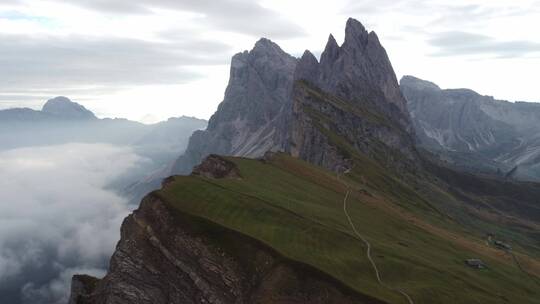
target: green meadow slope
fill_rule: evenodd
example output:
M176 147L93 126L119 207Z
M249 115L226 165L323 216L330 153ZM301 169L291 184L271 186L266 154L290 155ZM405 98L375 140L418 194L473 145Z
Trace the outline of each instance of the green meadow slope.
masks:
M415 303L537 303L540 298L540 286L534 275L538 262L528 258L529 275L520 270L509 255L494 248L459 224L434 204L425 199L426 195L393 178L387 171L358 153L352 155L354 165L351 171L343 175L338 175L284 154L276 154L265 160L226 158L239 169L240 178L211 178L200 176L176 176L155 194L179 212L235 231L262 242L290 260L309 265L331 276L357 292L390 303L407 303L406 297L392 289L399 289L407 293ZM355 227L371 244L371 254L386 287L377 282L374 270L366 255L366 246L352 230L345 215L343 207L345 195L348 190L347 210ZM476 270L466 266L463 261L469 258L480 258L488 265L487 269ZM443 193L454 200L450 193Z

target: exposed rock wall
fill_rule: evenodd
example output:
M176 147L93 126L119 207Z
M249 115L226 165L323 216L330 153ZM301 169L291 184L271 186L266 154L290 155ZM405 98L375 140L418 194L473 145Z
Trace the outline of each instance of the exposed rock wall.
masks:
M495 172L500 171L501 176L513 168L517 168L513 174L516 179L534 180L540 180L540 119L540 105L535 103L518 102L512 103L495 99L489 96L483 96L471 90L465 89L449 89L443 90L433 83L410 76L405 76L401 81L401 89L408 100L408 106L420 145L430 150L440 154L458 167L481 172L487 171Z
M285 125L283 112L290 112L290 96L297 59L284 52L277 44L263 38L259 40L251 51L237 54L232 58L229 83L225 93L224 99L210 120L207 129L203 131L198 131L193 134L185 154L178 159L173 169L174 174L189 174L192 168L208 155L213 154L250 157L262 157L267 150L281 150L284 142L283 136Z
M514 144L517 134L513 126L503 121L494 119L481 109L487 97L481 96L472 91L463 89L457 90L442 90L436 85L407 75L401 81L401 87L409 103L409 107L416 131L422 144L434 148L463 152L487 150Z
M414 167L418 160L412 136L395 124L381 116L377 112L373 113L361 108L351 107L343 100L322 92L308 83L298 82L294 92L294 103L291 136L290 153L295 156L334 171L344 171L350 167L351 151L359 151L370 156L380 164L400 170L403 166ZM393 149L397 153L392 153Z
M212 154L207 157L203 162L195 167L191 175L203 176L209 178L241 178L240 173L238 169L234 163L220 156Z
M340 47L331 34L324 51L321 55L320 62L307 50L300 61L295 73L295 80L303 79L311 83L327 93L342 98L354 106L369 108L374 112L378 112L386 118L395 122L408 132L412 132L412 127L407 109L406 101L400 90L396 76L386 52L380 43L375 32L368 32L361 23L354 19L349 19L346 25L344 42Z
M319 62L308 50L299 61L282 51L277 45L266 39L261 39L250 52L241 53L234 56L231 65L231 75L225 98L210 121L207 130L194 132L187 151L176 163L173 173L186 174L208 154L215 154L252 157L261 157L267 151L289 151L294 140L291 136L291 126L301 126L294 121L299 117L293 115L294 104L302 93L294 92L295 82L306 81L326 93L343 100L352 108L364 109L395 125L397 130L392 134L386 130L382 132L375 130L378 126L372 123L369 129L382 136L376 139L384 143L393 143L392 148L412 150L401 143L396 145L395 136L413 137L413 130L405 100L401 92L393 69L385 50L374 32L367 32L361 23L353 19L348 19L344 43L340 47L331 34ZM329 168L337 167L337 162L329 159L339 157L328 155L323 163ZM352 121L335 121L336 125L342 124L344 129ZM308 149L309 145L305 144L301 147ZM313 142L323 139L314 138ZM358 132L358 136L367 135ZM411 156L411 151L405 153ZM303 155L311 152L297 154Z
M374 32L368 33L358 21L349 18L346 28L345 42L339 47L331 34L319 63L309 51L305 52L298 64L295 74L295 84L292 95L293 109L290 150L292 154L332 170L340 170L346 167L348 153L334 143L330 137L334 134L345 140L345 144L356 150L372 155L384 156L379 161L386 165L395 166L399 161L391 159L391 154L383 155L382 151L388 148L399 151L414 163L416 156L413 138L414 134L405 100L400 91L395 74L385 51Z

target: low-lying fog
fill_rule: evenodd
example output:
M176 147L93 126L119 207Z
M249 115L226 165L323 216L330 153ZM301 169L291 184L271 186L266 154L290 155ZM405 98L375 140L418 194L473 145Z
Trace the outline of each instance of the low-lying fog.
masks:
M0 226L0 294L18 298L22 292L23 303L67 303L67 294L72 274L81 272L102 275L119 236L119 228L122 220L129 212L128 199L122 197L108 187L128 172L149 161L135 154L131 148L104 144L83 144L72 143L52 146L23 148L0 152ZM2 298L1 303L13 303L13 299Z
M0 110L0 304L44 304L67 303L71 278L74 273L83 273L99 276L104 275L110 257L119 238L121 221L130 211L136 208L143 195L159 186L162 179L169 175L172 164L186 148L189 138L193 132L206 126L206 121L190 117L179 117L151 125L147 125L123 119L98 119L92 112L64 97L59 97L47 101L42 110L18 109Z

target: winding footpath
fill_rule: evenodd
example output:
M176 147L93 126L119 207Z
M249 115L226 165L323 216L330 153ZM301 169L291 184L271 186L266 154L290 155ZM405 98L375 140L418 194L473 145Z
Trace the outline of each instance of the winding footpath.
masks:
M358 232L347 210L347 200L351 192L350 188L346 182L341 180L338 173L337 178L347 187L347 191L343 200L343 210L346 217L355 235L362 240L365 244L367 248L366 255L374 270L378 283L382 286L389 290L399 293L404 296L407 300L409 304L414 304L414 302L410 296L402 290L398 288L394 288L388 285L382 281L381 276L376 264L372 258L371 253L371 245L367 239L362 235ZM345 174L349 172L346 170Z

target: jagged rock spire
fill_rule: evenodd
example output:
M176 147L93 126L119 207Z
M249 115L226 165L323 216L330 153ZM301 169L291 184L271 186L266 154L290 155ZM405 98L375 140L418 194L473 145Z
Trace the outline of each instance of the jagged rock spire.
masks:
M189 173L194 165L198 164L208 154L232 155L250 157L259 157L269 150L280 150L282 140L282 112L290 108L290 96L297 59L283 51L277 44L266 38L261 38L255 45L252 50L239 53L234 56L231 63L230 76L224 99L210 120L206 130L195 132L191 138L185 154L178 159L172 173Z
M261 156L268 150L283 150L287 145L287 124L291 120L293 85L298 80L306 80L321 90L347 101L353 106L362 106L400 124L403 129L410 130L410 120L395 75L385 51L374 33L368 33L360 22L349 18L346 29L345 41L340 47L334 37L330 35L319 64L312 52L306 51L299 60L287 54L277 44L266 38L260 39L251 51L245 51L234 56L231 65L231 75L224 99L209 122L207 130L196 132L191 139L185 155L178 160L174 173L186 173L205 156L211 153L253 157Z
M284 51L280 48L280 46L269 39L265 38L260 38L256 43L254 47L251 51L250 53L255 54L262 54L272 56L279 56L277 57L285 56L289 57L291 55L289 55Z
M346 23L345 36L345 40L344 45L363 46L367 44L368 34L365 28L360 22L353 18L349 18Z
M319 63L314 55L307 49L303 54L298 63L298 67L295 71L294 79L304 80L308 81L312 83L317 83L319 76L320 72L319 67Z
M333 35L331 34L330 33L325 49L321 55L321 63L322 65L331 64L339 57L340 48Z
M371 103L371 106L391 119L396 119L396 114L401 115L400 120L404 128L411 130L409 115L406 109L406 103L400 91L395 74L385 50L380 43L377 35L373 32L368 33L363 25L357 20L350 18L347 22L345 32L345 41L340 47L334 37L330 35L324 51L321 55L320 63L316 64L313 60L308 57L301 59L297 67L296 79L305 79L315 84L323 90L353 102Z

